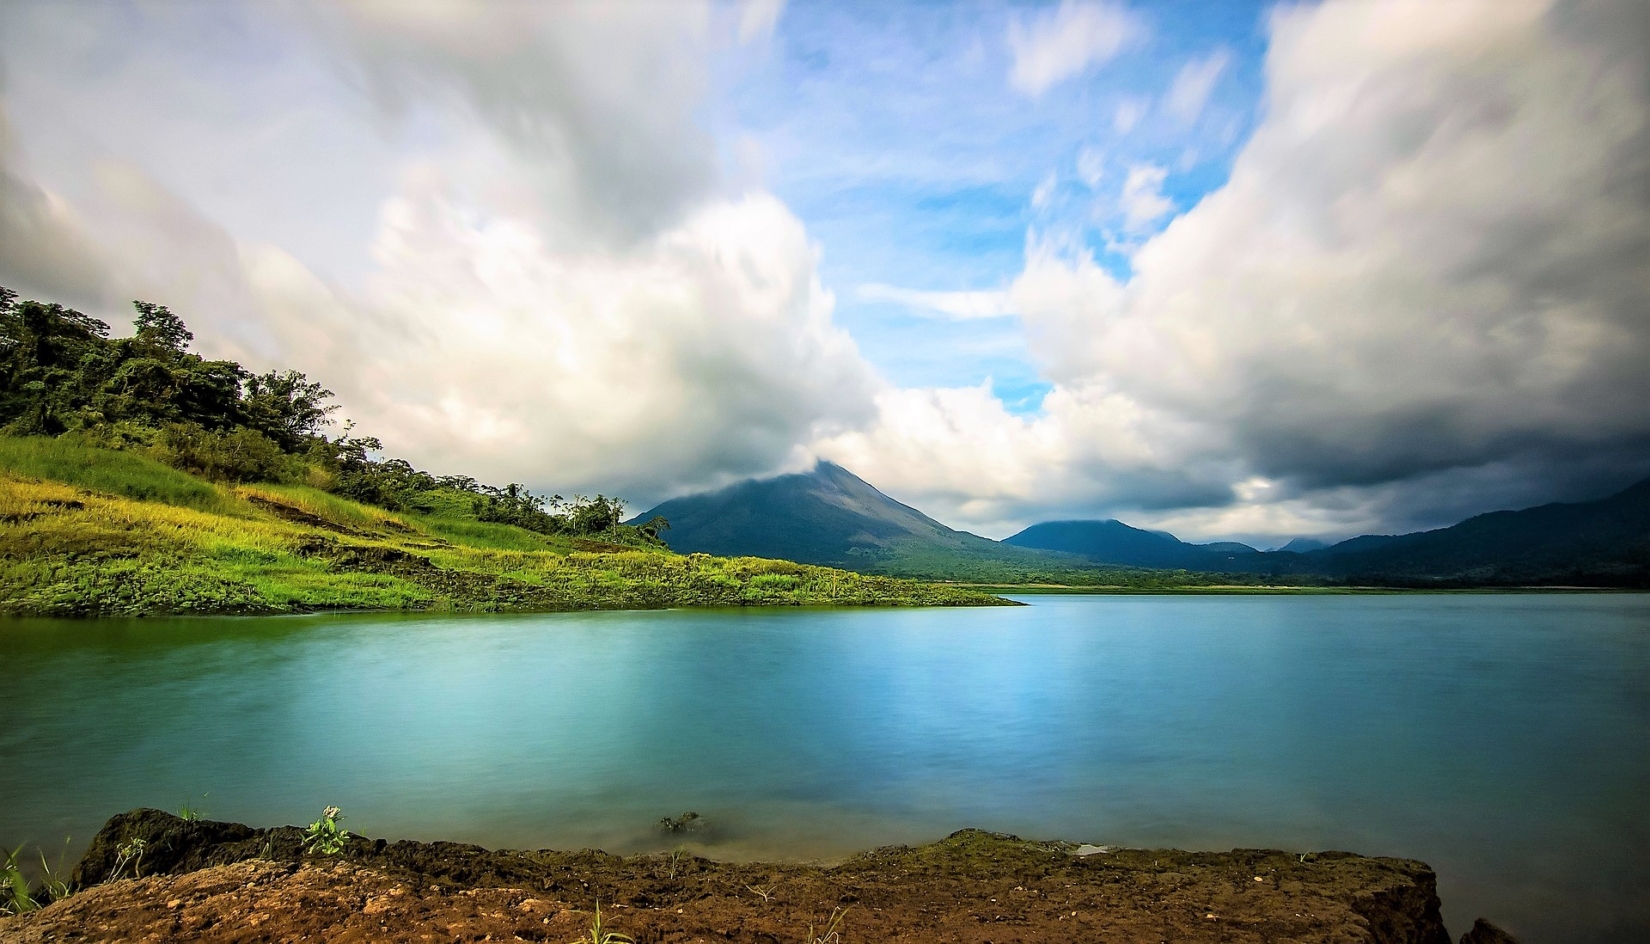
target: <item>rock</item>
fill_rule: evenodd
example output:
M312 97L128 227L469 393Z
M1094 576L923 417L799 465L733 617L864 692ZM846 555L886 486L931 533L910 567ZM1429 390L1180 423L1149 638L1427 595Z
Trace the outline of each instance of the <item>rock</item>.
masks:
M281 830L256 830L245 825L204 820L185 820L160 810L138 809L112 817L94 838L71 875L71 888L83 889L112 879L119 865L123 877L181 873L249 858L256 853L249 841L256 837L276 834ZM290 834L275 844L281 848L301 843L301 830L288 827ZM121 849L135 849L134 841L141 842L141 853L122 856Z
M1495 925L1482 918L1478 918L1475 922L1473 928L1460 938L1460 944L1517 944L1516 939Z
M0 939L9 942L173 940L184 934L200 941L417 939L423 934L483 939L571 940L586 928L599 891L605 923L640 940L694 940L741 928L739 940L787 940L843 903L854 903L847 921L856 939L981 940L981 923L1010 922L1021 940L1160 940L1165 913L1194 919L1176 930L1184 944L1228 944L1240 928L1245 939L1360 944L1451 944L1439 915L1435 876L1424 863L1325 851L1306 864L1295 853L1246 849L1218 853L1128 849L1079 856L1073 843L1029 841L979 830L962 830L937 843L876 849L835 865L727 863L695 858L690 872L666 871L659 855L620 857L598 851L491 851L475 845L353 838L340 856L305 856L299 828L256 829L238 824L183 820L159 810L137 810L111 818L76 871L77 894L28 915L0 919ZM145 843L141 878L101 885L137 839ZM1497 944L1511 938L1481 922L1464 944ZM780 882L787 894L758 902L745 889ZM1007 888L1052 894L1007 894Z

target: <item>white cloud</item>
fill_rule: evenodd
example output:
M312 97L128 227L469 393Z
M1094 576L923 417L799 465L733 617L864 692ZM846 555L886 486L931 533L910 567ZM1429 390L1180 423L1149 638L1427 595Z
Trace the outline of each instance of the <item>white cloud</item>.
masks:
M756 39L771 36L785 6L785 0L744 0L740 10L738 30L738 40L741 45L748 44Z
M1093 147L1084 147L1079 154L1076 163L1076 168L1079 178L1091 189L1096 189L1104 176L1106 157L1105 153Z
M37 294L67 303L91 306L109 301L109 286L100 249L87 237L75 211L66 202L36 185L22 164L11 134L9 118L0 106L0 272L15 274L4 285L27 296Z
M940 317L959 320L969 320L1004 317L1013 314L1006 293L1001 291L920 291L872 283L859 286L856 294L861 300L893 302L908 307L913 313L928 317Z
M304 22L339 48L342 64L388 115L410 119L421 108L462 106L486 123L495 137L516 151L546 203L557 209L540 220L548 235L575 243L642 238L658 227L671 225L717 189L715 145L693 115L709 87L711 6L700 0L666 4L508 3L478 6L465 0L351 0L339 3L310 3L297 7ZM760 28L777 7L746 7L739 30Z
M1034 189L1031 198L1031 204L1033 208L1040 209L1047 207L1052 199L1058 183L1056 172L1050 171Z
M869 427L836 435L815 444L815 452L846 467L896 498L909 501L943 521L1006 535L1004 521L1023 515L1028 498L1047 486L1057 485L1065 461L1063 440L1049 424L1009 415L987 382L977 387L933 389L884 389L876 396L877 422Z
M1040 96L1052 86L1109 60L1143 33L1143 27L1135 16L1119 3L1064 0L1058 8L1041 13L1027 23L1015 17L1008 26L1008 43L1013 59L1009 75L1010 86L1031 97Z
M1173 203L1162 194L1162 189L1167 173L1164 168L1151 164L1137 164L1130 167L1120 194L1120 206L1130 229L1140 229L1159 219L1173 208Z
M1195 121L1201 114L1218 80L1230 63L1230 52L1224 48L1218 48L1206 56L1188 61L1177 73L1164 100L1165 109L1172 115L1187 123Z
M1126 134L1133 130L1145 115L1150 105L1149 100L1142 98L1132 97L1123 99L1116 107L1113 118L1113 125L1118 134Z
M381 265L360 299L325 290L274 249L248 252L248 269L268 324L280 334L289 359L307 368L315 357L304 348L316 330L316 312L332 312L333 348L315 372L334 381L352 416L421 462L444 469L479 469L496 478L639 491L648 495L760 473L786 460L797 442L859 421L868 414L874 379L848 336L831 322L832 300L814 274L814 252L799 221L770 196L710 204L632 253L619 254L555 251L530 227L510 218L478 219L435 181L420 181L388 205L374 251Z

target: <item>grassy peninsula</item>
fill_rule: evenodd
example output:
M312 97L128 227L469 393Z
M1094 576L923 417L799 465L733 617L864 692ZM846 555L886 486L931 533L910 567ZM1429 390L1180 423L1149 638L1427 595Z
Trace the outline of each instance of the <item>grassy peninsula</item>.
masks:
M59 305L22 300L0 288L0 613L16 615L134 615L172 613L278 613L334 608L458 610L552 610L744 605L979 605L1005 602L980 591L763 559L676 554L658 537L669 521L622 524L624 502L604 496L540 496L519 485L490 487L465 476L436 476L382 454L381 442L352 432L327 435L332 393L295 370L253 373L235 362L208 360L187 350L192 337L180 318L162 306L140 303L134 336L111 339L107 324Z
M745 605L966 605L998 602L978 591L762 559L677 555L660 546L538 533L514 525L479 521L463 493L437 489L428 495L430 510L391 511L339 497L309 485L213 483L138 454L39 437L0 437L0 613L75 616L177 613L279 613L331 608L369 608L490 611Z

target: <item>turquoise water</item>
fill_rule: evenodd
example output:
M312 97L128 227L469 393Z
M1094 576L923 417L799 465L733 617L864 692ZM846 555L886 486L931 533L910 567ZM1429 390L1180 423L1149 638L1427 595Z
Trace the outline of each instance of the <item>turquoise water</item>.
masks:
M309 822L328 803L344 807L347 827L375 836L465 840L497 847L601 847L625 852L674 846L651 823L693 809L710 824L692 842L712 857L829 858L874 845L931 840L963 826L1118 845L1352 851L1423 858L1438 869L1446 919L1457 935L1482 914L1534 942L1650 940L1650 595L1446 595L1440 596L1033 596L1029 607L979 610L751 610L467 617L323 616L296 618L1 622L0 844L84 842L109 814L136 806L203 806L208 817L264 824Z

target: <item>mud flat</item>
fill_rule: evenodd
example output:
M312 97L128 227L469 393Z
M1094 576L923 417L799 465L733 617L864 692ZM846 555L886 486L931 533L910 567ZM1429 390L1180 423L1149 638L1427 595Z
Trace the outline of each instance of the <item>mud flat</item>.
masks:
M598 898L605 926L642 942L970 942L974 944L1041 941L1402 942L1448 944L1432 870L1422 862L1331 852L1307 855L1261 850L1202 853L1083 846L963 830L928 846L879 848L834 865L721 863L680 853L622 857L597 851L493 851L470 845L353 838L338 857L305 856L299 828L258 829L234 823L186 821L157 810L134 810L109 820L72 875L75 894L32 913L0 920L0 939L7 942L86 941L573 941L586 934ZM1503 941L1486 924L1466 935L1475 944ZM143 858L134 877L130 853L135 839L142 839Z

